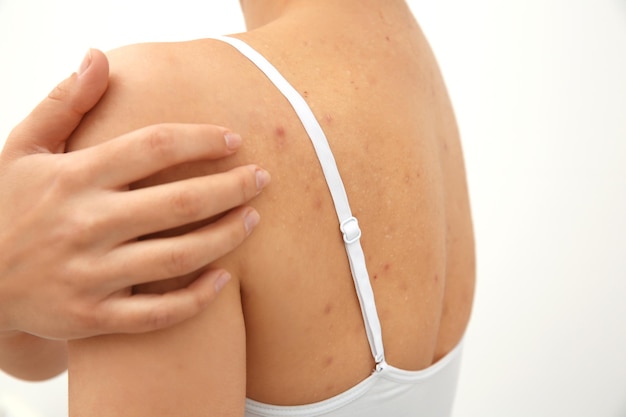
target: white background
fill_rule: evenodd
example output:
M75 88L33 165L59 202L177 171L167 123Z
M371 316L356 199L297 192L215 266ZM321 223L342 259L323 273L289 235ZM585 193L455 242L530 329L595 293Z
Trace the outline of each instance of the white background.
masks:
M463 137L477 237L478 259L478 283L475 308L468 334L454 417L473 416L626 416L626 219L626 5L625 0L477 0L470 2L458 0L409 1L437 55L454 102ZM109 49L128 43L155 40L184 40L244 30L237 1L77 1L0 0L0 141L57 82L77 68L87 48ZM14 417L66 416L66 376L41 384L21 383L0 374L0 402Z

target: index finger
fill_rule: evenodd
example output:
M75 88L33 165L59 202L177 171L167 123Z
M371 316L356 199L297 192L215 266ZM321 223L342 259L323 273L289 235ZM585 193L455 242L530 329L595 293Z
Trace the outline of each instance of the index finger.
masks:
M205 159L217 159L233 154L243 141L240 136L223 127L205 124L161 124L150 126L125 134L107 142L92 147L69 153L80 163L85 164L93 183L112 188L123 186L147 177L164 169L181 163Z

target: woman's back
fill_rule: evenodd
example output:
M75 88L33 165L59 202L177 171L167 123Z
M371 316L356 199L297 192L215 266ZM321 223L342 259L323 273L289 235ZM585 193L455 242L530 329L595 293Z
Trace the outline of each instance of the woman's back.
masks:
M114 113L119 130L162 121L211 122L231 127L245 138L244 150L223 163L199 163L164 172L149 181L156 182L221 170L252 160L270 171L273 183L254 203L263 220L251 238L239 249L218 262L234 276L212 310L180 328L147 336L110 336L70 344L71 400L76 415L91 414L97 404L86 399L106 386L109 392L119 390L110 380L146 379L150 363L165 360L158 372L161 383L146 393L163 386L176 403L195 389L207 391L213 376L217 389L236 397L242 367L236 364L245 355L245 394L256 401L284 405L305 404L326 399L353 387L372 373L374 363L332 199L311 142L288 102L262 72L232 47L214 39L179 44L139 46L140 51L119 51L124 66L112 87L111 98L77 136L77 146L87 146L96 137L91 128ZM463 336L471 308L474 280L473 238L461 150L453 114L436 63L422 34L402 1L360 2L360 8L348 8L349 2L315 2L286 8L286 13L272 24L238 36L268 59L306 100L328 138L352 208L362 231L361 241L380 319L387 363L405 370L425 369L454 348ZM137 289L146 292L189 281L191 276L179 280ZM129 348L144 350L156 346L157 353L131 354ZM165 381L176 377L183 387L164 387ZM197 409L189 404L183 413L191 416ZM150 59L152 72L146 74L146 59ZM143 389L133 387L135 401ZM121 115L117 103L128 103Z

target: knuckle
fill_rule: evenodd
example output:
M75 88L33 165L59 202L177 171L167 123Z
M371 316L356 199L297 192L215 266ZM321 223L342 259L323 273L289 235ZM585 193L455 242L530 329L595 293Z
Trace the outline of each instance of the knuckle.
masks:
M56 86L54 88L48 95L48 99L61 104L67 107L67 110L80 117L82 117L83 113L75 108L75 98L72 94L72 87L74 79L72 77L65 80Z
M63 102L67 100L70 96L71 90L69 84L69 80L65 80L59 84L48 94L48 98L55 101L59 101Z
M96 213L85 210L75 210L68 217L61 232L63 234L58 238L76 248L80 248L88 246L98 239L96 238L102 235L100 232L102 228L102 220Z
M64 163L66 164L59 163L54 173L53 188L56 192L63 194L73 193L78 188L85 185L85 181L84 170L81 164L77 161L71 161L74 163Z
M89 242L95 241L97 236L102 236L101 232L106 226L106 214L99 199L94 198L93 193L89 199L85 199L86 192L91 186L80 163L75 164L59 164L50 174L52 178L46 190L40 198L41 203L47 206L54 206L58 208L55 213L50 213L50 217L55 217L56 223L53 234L58 243L68 244L78 246L83 246Z
M240 244L244 239L247 234L245 225L240 221L233 225L233 227L229 227L225 232L223 236L224 241L228 247L233 248Z
M168 309L163 306L158 306L153 308L146 318L145 325L150 329L161 329L169 327L173 325L178 321L176 315L172 311Z
M246 170L246 172L238 177L238 188L240 192L240 198L242 202L247 201L254 197L257 193L256 184L256 178L254 170Z
M196 258L191 251L185 249L175 245L171 250L166 267L168 272L172 276L179 276L193 271L197 269L197 262Z
M70 311L68 321L76 334L85 334L89 332L97 332L103 325L103 319L95 313L93 309L81 307L82 306L74 306Z
M166 124L161 124L147 128L145 141L149 152L154 155L164 158L172 155L175 150L175 135L172 127Z
M191 219L196 220L201 213L203 205L200 196L195 192L191 190L180 190L171 196L171 206L174 214L185 219Z
M207 307L215 298L216 295L214 290L210 291L195 291L193 301L193 311L196 312L200 311Z

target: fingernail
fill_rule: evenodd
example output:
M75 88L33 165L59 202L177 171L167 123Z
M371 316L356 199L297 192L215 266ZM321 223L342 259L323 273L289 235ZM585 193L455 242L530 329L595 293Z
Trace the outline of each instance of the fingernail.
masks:
M216 279L214 285L214 287L216 292L220 292L222 289L228 282L231 278L231 275L227 272L225 271L219 275Z
M91 48L86 54L77 72L78 76L82 74L87 70L91 63L92 58L91 55Z
M238 134L231 132L227 132L224 136L226 143L227 148L230 150L234 150L238 148L242 143L242 137Z
M270 174L266 171L262 169L257 169L255 173L256 177L256 182L257 190L260 191L269 183L271 178Z
M258 224L260 220L260 216L257 211L253 209L248 211L245 215L244 219L244 223L247 236L248 234L249 236L252 231Z

